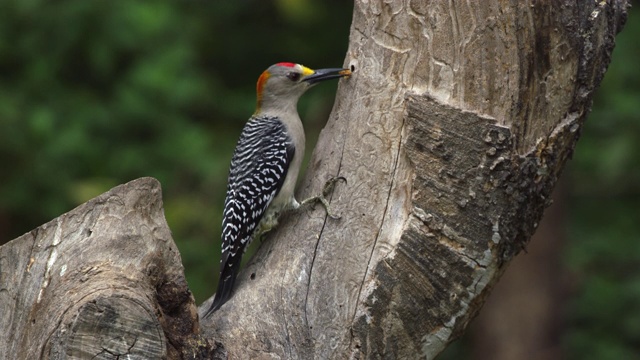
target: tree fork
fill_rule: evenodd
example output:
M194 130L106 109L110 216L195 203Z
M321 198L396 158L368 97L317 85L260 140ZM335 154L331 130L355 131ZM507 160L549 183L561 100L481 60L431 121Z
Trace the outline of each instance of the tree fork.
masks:
M401 1L356 1L346 65L356 67L352 78L341 82L332 116L320 137L300 192L305 195L319 192L327 179L343 175L348 181L332 193L331 206L343 217L335 221L319 209L283 219L239 277L234 297L205 322L198 323L195 304L184 279L181 260L164 219L159 183L146 177L118 187L0 248L0 309L3 315L0 354L55 358L90 355L183 358L231 357L236 358L374 358L386 356L432 358L466 328L512 257L524 247L536 227L560 171L571 154L591 105L593 94L609 64L615 36L626 20L627 1L580 2L425 2Z
M231 353L248 353L256 357L268 352L291 358L323 358L396 356L432 358L463 331L510 260L525 246L539 221L563 165L570 156L591 104L592 96L609 63L615 35L626 21L627 1L613 1L585 4L565 2L495 4L488 2L451 3L396 1L386 2L356 1L346 65L356 67L352 77L340 83L333 114L321 135L301 190L302 195L318 192L326 179L343 175L349 182L335 191L331 204L343 217L337 222L317 212L284 220L278 230L263 245L240 278L232 303L218 312L203 328L207 335L220 340Z

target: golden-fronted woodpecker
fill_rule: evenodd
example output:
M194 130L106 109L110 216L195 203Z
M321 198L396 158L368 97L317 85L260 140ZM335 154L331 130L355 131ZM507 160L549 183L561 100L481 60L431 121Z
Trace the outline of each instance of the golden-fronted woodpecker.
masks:
M224 205L222 229L222 251L219 284L213 301L205 316L209 315L225 303L230 297L244 251L251 242L277 225L279 215L284 211L296 209L303 205L320 201L325 207L328 214L334 218L328 208L325 196L334 183L329 181L322 195L316 196L299 203L294 196L294 191L305 149L305 136L303 127L297 111L297 101L303 93L318 82L351 75L351 70L339 68L313 70L299 64L282 62L271 66L261 74L257 82L257 100L256 111L246 124L235 149L230 166L226 198Z

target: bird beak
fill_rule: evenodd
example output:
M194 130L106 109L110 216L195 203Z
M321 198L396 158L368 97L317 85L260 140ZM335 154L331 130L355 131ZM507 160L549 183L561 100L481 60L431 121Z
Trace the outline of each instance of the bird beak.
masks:
M337 78L343 77L352 75L350 69L334 68L329 68L327 69L321 69L315 70L312 74L305 77L303 81L307 82L310 84L314 84L321 81Z

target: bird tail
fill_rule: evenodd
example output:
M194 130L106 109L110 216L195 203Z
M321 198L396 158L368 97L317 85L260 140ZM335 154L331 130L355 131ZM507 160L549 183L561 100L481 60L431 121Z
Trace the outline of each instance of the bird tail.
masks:
M220 308L231 296L240 263L241 256L231 256L226 261L221 264L222 265L219 283L212 303L210 307L205 313L204 317L207 317Z

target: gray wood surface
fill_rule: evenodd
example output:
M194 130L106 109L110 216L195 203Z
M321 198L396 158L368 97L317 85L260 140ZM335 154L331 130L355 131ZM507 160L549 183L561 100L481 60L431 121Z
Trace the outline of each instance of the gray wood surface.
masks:
M321 208L287 215L239 275L234 297L210 318L198 322L195 304L185 282L180 258L163 216L160 186L156 180L144 178L120 186L1 247L0 256L0 358L152 358L312 359L377 358L432 358L464 330L513 256L523 249L535 229L558 176L572 152L591 104L591 99L610 61L614 38L626 19L626 1L614 0L599 2L476 2L356 1L345 65L355 67L353 77L341 80L333 113L323 131L298 194L300 199L319 192L329 177L344 176L349 183L337 185L330 202L342 219L329 219Z
M432 358L465 329L512 257L523 249L537 225L559 173L572 152L591 103L592 96L609 63L614 40L626 17L625 1L587 2L554 1L542 2L498 2L356 1L349 46L344 66L355 66L354 76L340 81L333 113L319 139L299 194L300 199L319 192L327 178L340 175L349 183L338 185L330 202L342 219L329 219L321 208L287 216L238 278L236 293L229 303L202 324L204 333L222 342L230 354L241 354L248 358Z
M117 187L40 227L0 247L0 334L0 359L106 359L123 358L134 359L179 358L186 348L190 351L197 349L212 353L212 347L199 338L195 303L186 283L180 257L164 217L160 184L153 178L142 178ZM204 345L196 346L199 340Z

